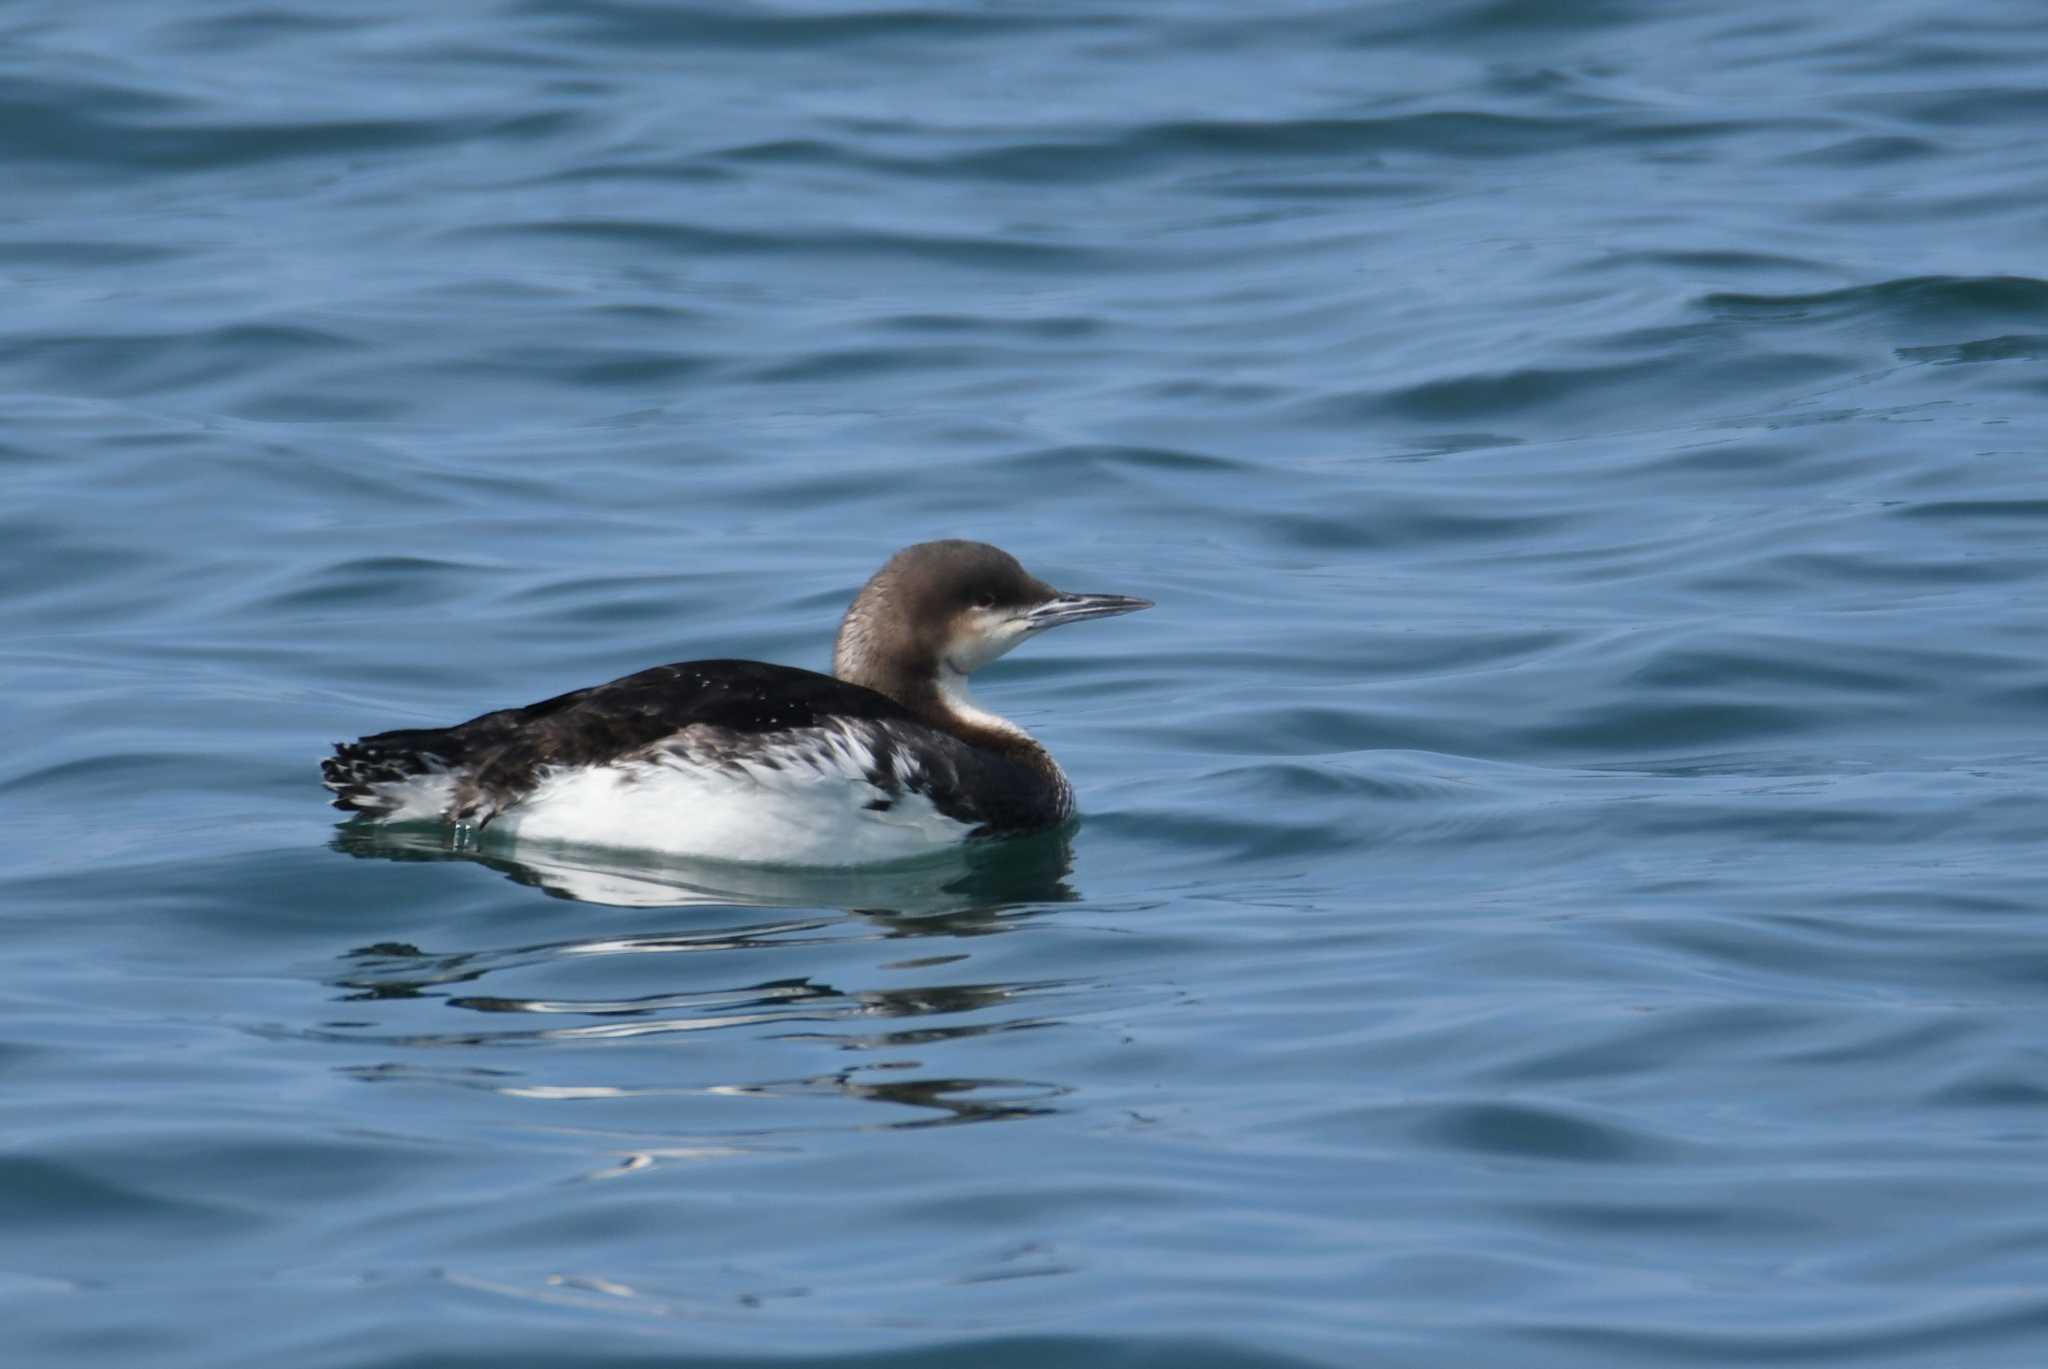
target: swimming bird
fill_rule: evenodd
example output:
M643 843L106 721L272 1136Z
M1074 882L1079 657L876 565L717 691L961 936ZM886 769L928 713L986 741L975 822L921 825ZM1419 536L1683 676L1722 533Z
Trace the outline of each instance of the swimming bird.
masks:
M523 707L489 712L452 727L386 731L337 745L321 768L336 807L377 823L440 822L464 840L483 836L597 845L760 864L850 865L904 858L964 843L1020 835L1064 825L1075 812L1070 782L1046 749L1024 729L977 706L967 694L968 677L1030 637L1057 626L1151 608L1140 597L1062 592L1033 576L1010 554L981 542L941 539L896 552L859 591L838 627L831 676L780 664L724 659L665 664Z

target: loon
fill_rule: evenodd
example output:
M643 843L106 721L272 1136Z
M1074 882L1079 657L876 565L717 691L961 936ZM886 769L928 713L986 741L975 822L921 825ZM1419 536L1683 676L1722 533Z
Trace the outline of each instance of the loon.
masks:
M626 848L694 858L775 865L842 866L902 859L962 844L1063 826L1075 812L1070 782L1045 748L1022 728L975 705L966 691L968 677L1028 638L1055 626L1152 608L1150 601L1118 595L1064 593L1034 577L1011 555L983 542L943 540L915 544L895 554L861 589L839 625L830 676L773 663L720 659L662 665L523 707L489 712L453 727L392 730L337 744L321 769L335 807L375 823L439 822L461 843L478 836Z

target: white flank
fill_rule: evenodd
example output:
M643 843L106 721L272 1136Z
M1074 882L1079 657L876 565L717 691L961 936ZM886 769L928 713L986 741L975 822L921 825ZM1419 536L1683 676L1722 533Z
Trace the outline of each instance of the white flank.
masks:
M795 866L845 866L911 858L960 843L972 827L942 814L925 798L904 790L893 796L865 779L875 757L858 727L841 724L793 732L754 753L777 764L718 763L718 757L677 742L619 763L553 771L528 795L499 813L486 829L485 839L598 845L706 859ZM866 806L887 800L886 811Z

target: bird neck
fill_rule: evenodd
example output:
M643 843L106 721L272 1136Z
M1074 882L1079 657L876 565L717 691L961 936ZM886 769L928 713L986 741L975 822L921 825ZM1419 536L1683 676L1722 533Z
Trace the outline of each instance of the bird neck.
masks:
M1043 747L1020 726L979 706L967 690L967 677L942 664L934 675L869 685L897 700L928 724L976 746L1032 762L1045 754Z
M968 677L942 663L931 685L932 702L944 720L943 725L960 735L1006 750L1022 748L1039 749L1039 745L1023 728L1007 719L981 708L973 699L968 688Z
M835 644L833 675L840 679L881 693L908 709L926 723L972 744L1034 762L1041 756L1050 761L1042 746L1020 726L980 707L968 691L968 676L941 659L928 669L905 668L890 661L892 653L877 652L871 631L872 615L863 612L863 601L858 601L845 620Z

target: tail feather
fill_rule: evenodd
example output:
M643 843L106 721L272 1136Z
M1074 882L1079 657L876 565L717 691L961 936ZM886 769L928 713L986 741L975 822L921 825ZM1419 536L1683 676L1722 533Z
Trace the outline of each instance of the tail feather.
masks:
M381 733L352 742L335 743L334 754L320 762L324 786L334 793L334 808L385 819L442 817L455 788L454 771L459 760L446 730L421 729Z

